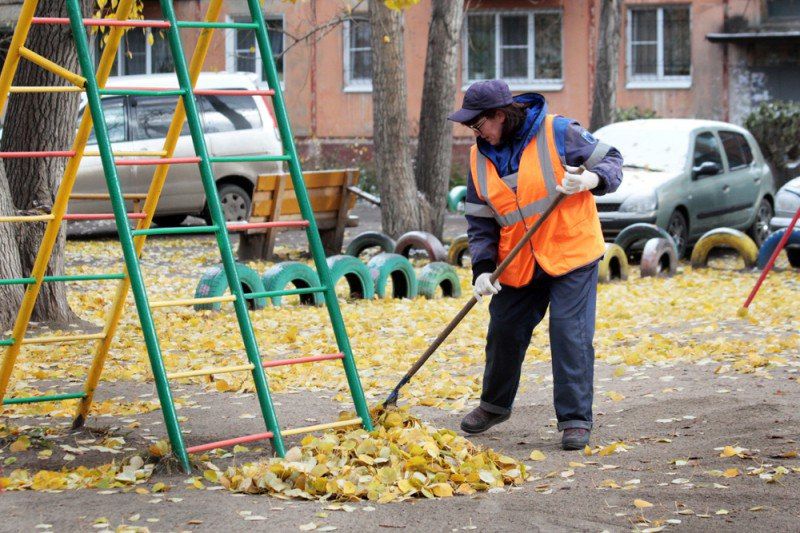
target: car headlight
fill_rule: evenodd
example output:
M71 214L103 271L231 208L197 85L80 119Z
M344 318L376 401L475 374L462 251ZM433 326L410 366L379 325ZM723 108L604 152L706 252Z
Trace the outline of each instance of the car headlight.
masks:
M776 203L775 205L776 211L794 213L800 206L800 192L794 193L788 190L783 190L776 197Z
M650 193L634 194L627 198L621 205L619 209L620 212L637 213L651 213L657 209L657 198L655 193Z

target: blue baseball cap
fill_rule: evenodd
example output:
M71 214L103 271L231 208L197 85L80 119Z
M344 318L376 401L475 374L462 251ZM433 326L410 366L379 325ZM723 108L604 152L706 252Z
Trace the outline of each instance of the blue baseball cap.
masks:
M471 85L465 93L461 109L449 115L448 120L461 123L466 123L471 121L481 113L487 110L501 108L509 105L513 103L513 98L510 90L507 84L501 80L496 79L476 82Z

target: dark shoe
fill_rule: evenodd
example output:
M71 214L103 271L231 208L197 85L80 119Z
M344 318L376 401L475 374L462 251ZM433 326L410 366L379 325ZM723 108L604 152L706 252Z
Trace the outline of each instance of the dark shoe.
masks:
M563 431L562 440L562 448L565 450L582 450L589 442L590 434L590 430L583 428L568 428Z
M507 420L510 418L510 413L506 414L498 414L490 413L479 406L465 416L460 425L461 429L466 433L475 434L481 433L487 430L491 427Z

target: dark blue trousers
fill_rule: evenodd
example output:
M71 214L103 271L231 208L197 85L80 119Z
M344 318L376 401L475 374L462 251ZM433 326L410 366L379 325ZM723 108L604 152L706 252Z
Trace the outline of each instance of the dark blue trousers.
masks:
M519 384L522 364L534 329L550 306L549 330L554 388L554 403L559 431L570 428L592 428L592 412L594 357L593 338L595 326L596 296L598 265L596 261L559 277L552 277L538 267L530 284L520 288L506 286L489 302L490 320L487 338L485 372L480 406L485 410L497 414L510 414Z

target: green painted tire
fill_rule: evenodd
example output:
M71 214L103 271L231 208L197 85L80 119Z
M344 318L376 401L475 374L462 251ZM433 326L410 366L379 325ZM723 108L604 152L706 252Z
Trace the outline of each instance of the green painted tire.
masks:
M447 204L448 210L454 213L463 212L463 201L465 202L467 187L465 186L455 186L448 192ZM459 209L460 204L462 207Z
M606 243L606 250L604 255L599 264L598 281L601 283L607 283L614 279L619 279L623 281L628 279L630 269L627 257L624 250L618 245L611 243Z
M455 269L452 265L442 262L434 262L426 265L422 268L417 278L418 282L418 294L424 296L429 299L435 298L438 289L441 288L444 297L453 297L457 298L461 296L461 287L459 278Z
M203 274L196 288L195 297L202 298L223 296L229 288L226 274L222 265L218 265L207 269ZM256 271L240 263L236 263L236 268L244 293L261 292L265 290L262 280ZM252 310L263 309L267 303L265 298L247 299L248 308ZM194 304L194 310L209 310L218 311L222 308L220 302L208 304Z
M463 267L463 260L465 255L469 253L468 238L466 233L455 238L450 245L448 249L448 261L451 265Z
M753 240L746 234L738 230L730 228L716 228L705 233L698 241L695 245L691 257L691 264L693 268L701 268L707 266L709 252L715 248L733 248L740 256L744 260L746 268L751 268L757 265L758 253L759 249Z
M637 242L654 238L663 238L669 241L675 249L677 256L677 247L671 235L665 230L654 224L644 223L637 223L626 227L615 238L614 243L621 247L625 252L628 257L630 257L631 246Z
M357 257L366 249L379 246L383 252L393 252L395 247L395 241L390 237L382 232L374 231L368 231L360 234L353 239L348 245L345 253L350 256Z
M418 285L415 271L408 259L399 254L387 253L382 253L373 257L367 265L374 283L375 291L379 298L385 298L387 281L392 279L393 291L392 298L414 298L418 292Z
M319 287L321 284L317 273L309 266L303 263L292 261L287 261L275 265L265 272L262 277L263 284L266 291L279 291L285 289L290 283L296 288ZM320 292L300 295L300 303L306 305L323 305L323 298ZM277 296L270 298L274 306L280 306L282 302L282 296Z
M350 297L356 299L366 299L371 300L374 296L374 285L369 268L357 258L349 255L338 255L328 257L326 260L331 273L331 283L335 286L338 281L344 276L348 284L350 292Z

